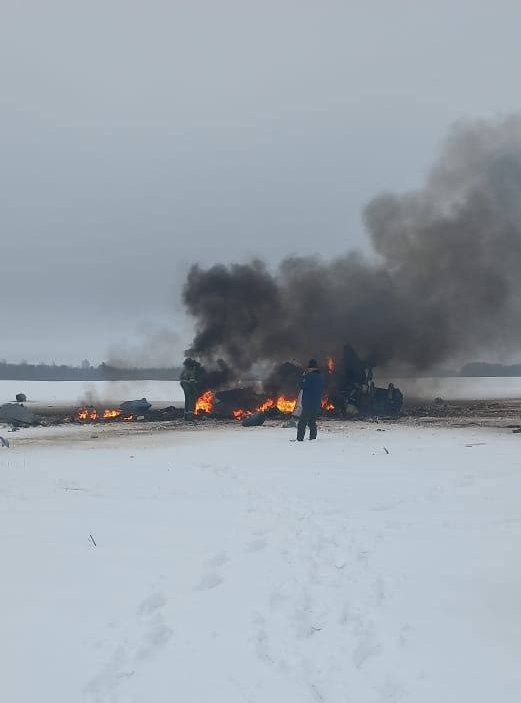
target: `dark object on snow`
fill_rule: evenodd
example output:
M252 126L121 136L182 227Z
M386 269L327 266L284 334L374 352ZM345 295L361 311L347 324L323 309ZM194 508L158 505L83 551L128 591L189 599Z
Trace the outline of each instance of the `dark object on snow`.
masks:
M316 423L318 409L310 408L305 408L304 406L298 422L297 429L297 441L303 441L306 429L308 426L310 431L309 438L311 440L315 440L317 436L317 421Z
M351 345L345 345L343 362L332 375L327 376L327 395L330 401L334 405L336 414L342 417L348 417L347 408L355 408L359 411L355 414L364 417L372 416L381 417L399 417L403 401L403 395L400 390L391 383L385 388L375 387L373 370L374 366L374 359L362 360Z
M8 439L7 441L4 437L0 436L0 446L4 447L9 448L10 445Z
M403 396L400 390L390 383L386 389L380 388L373 388L370 399L371 403L370 406L371 414L377 416L399 416L403 401Z
M18 393L15 397L17 403L22 403L27 401L27 399L26 395L22 393Z
M248 416L243 419L241 423L243 427L250 427L259 426L263 425L266 419L266 414L260 411Z
M184 409L173 406L168 406L168 407L156 409L151 410L146 413L146 421L169 421L181 419L184 417Z
M142 398L142 399L126 401L120 404L119 409L125 414L142 414L147 412L151 407L151 403L148 402L146 398Z
M513 429L512 432L515 433L521 433L521 428L516 428L518 429Z
M29 426L35 422L34 414L32 410L20 404L12 403L7 403L0 406L0 422L6 422L14 425Z
M243 388L235 388L227 390L217 391L215 394L215 401L212 413L216 416L228 417L236 410L240 408L246 411L254 412L261 403L266 400L266 396L258 395L254 389L250 387Z
M215 393L215 399L216 403L222 403L233 407L234 408L241 407L247 409L249 409L250 404L254 408L264 396L259 396L252 387L241 387L225 390L220 390Z

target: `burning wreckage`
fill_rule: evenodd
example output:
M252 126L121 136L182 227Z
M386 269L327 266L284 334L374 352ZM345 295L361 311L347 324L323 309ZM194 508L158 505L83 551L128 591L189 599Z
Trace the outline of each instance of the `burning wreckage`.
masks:
M162 419L163 411L151 411L151 403L143 398L138 400L125 401L117 407L102 407L91 405L85 405L75 410L72 414L55 411L48 412L43 410L39 414L26 406L21 402L0 404L0 424L10 425L14 428L71 423L105 423L117 421L130 422L143 419L155 420Z
M72 412L40 415L20 402L0 405L0 424L10 424L13 428L67 423L88 424L93 423L102 424L118 422L128 423L137 421L152 422L199 418L236 419L246 427L260 425L268 418L288 418L297 413L299 385L303 369L295 362L286 362L277 367L262 384L261 388L255 386L223 388L230 376L224 364L211 372L194 359L186 358L180 380L185 396L185 409L172 406L156 409L144 398L126 401L115 407L103 407L95 405L85 405ZM330 356L324 366L325 392L322 402L322 416L334 418L397 417L401 410L404 395L391 383L385 388L376 388L373 376L373 365L367 361L363 362L350 345L345 345L341 364Z
M275 369L262 385L262 392L251 386L243 388L219 389L217 385L212 383L212 375L197 361L188 357L184 363L181 384L185 394L185 417L207 416L239 419L244 426L262 424L266 418L289 415L297 412L299 385L303 369L295 362L285 362ZM404 400L401 391L391 383L385 388L376 388L373 373L374 365L369 360L363 361L349 344L343 349L343 358L339 365L333 357L328 358L324 368L325 392L322 402L322 413L326 416L342 418L371 417L398 417Z

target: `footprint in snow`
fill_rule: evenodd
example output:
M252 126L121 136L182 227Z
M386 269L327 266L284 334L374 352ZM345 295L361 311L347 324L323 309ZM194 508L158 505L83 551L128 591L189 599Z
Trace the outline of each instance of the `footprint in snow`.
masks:
M227 553L223 551L217 554L205 562L206 566L215 568L223 566L229 562L229 557Z
M138 615L144 616L153 614L161 608L165 606L167 602L166 596L163 593L157 592L152 594L143 601L138 607L137 611Z
M135 612L138 617L137 630L132 637L122 634L122 639L100 670L86 685L84 690L88 697L96 703L104 703L109 700L116 700L116 690L122 686L126 680L132 677L143 661L151 659L157 655L167 644L173 635L173 630L166 624L162 611L167 602L166 596L159 592L155 592L142 601L138 606ZM108 625L113 627L117 624L112 622Z
M381 644L377 641L375 637L370 634L368 634L361 638L358 644L354 649L352 657L353 662L358 669L362 668L367 661L369 659L379 654L382 648Z
M220 585L224 581L223 577L216 573L209 573L204 575L199 583L195 588L195 590L210 590Z
M201 578L200 582L194 588L194 590L210 590L217 587L224 581L224 577L219 573L224 566L231 560L225 550L216 554L204 562L205 572Z

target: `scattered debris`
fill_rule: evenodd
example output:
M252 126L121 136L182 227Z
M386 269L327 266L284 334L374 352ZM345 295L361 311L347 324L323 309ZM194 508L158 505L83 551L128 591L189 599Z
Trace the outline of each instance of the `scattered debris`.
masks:
M283 423L282 427L285 428L295 428L297 425L297 423L295 419L291 417Z
M17 403L22 403L27 401L27 398L25 394L23 393L17 393L15 397Z
M351 403L348 403L345 408L345 417L349 419L349 418L353 418L358 417L359 413L359 410L357 406Z
M252 414L244 418L241 423L243 427L250 427L259 426L263 425L266 419L265 413L260 411Z
M8 440L1 436L0 437L0 446L8 448L10 447L10 444Z
M0 422L5 422L16 425L28 426L34 423L35 419L33 411L21 404L13 403L7 403L0 406Z
M513 428L512 433L521 433L521 426L520 428L514 429Z
M137 400L131 400L122 402L119 407L122 413L127 414L142 414L147 412L152 406L152 404L148 402L146 398L142 398Z

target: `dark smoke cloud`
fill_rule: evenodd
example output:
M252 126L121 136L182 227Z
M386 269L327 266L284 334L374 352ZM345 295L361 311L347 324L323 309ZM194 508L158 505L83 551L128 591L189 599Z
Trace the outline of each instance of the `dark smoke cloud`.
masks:
M392 363L423 370L448 360L489 350L506 353L518 349L521 339L521 117L515 116L499 121L462 122L454 126L422 189L402 195L382 194L366 205L364 218L374 253L368 258L354 251L327 263L317 258L293 258L284 260L274 274L262 263L218 265L205 270L196 265L190 270L183 294L187 310L195 318L197 333L190 352L207 362L222 358L237 370L246 370L259 361L276 361L337 353L345 342L351 342L362 356L371 356L378 364Z

